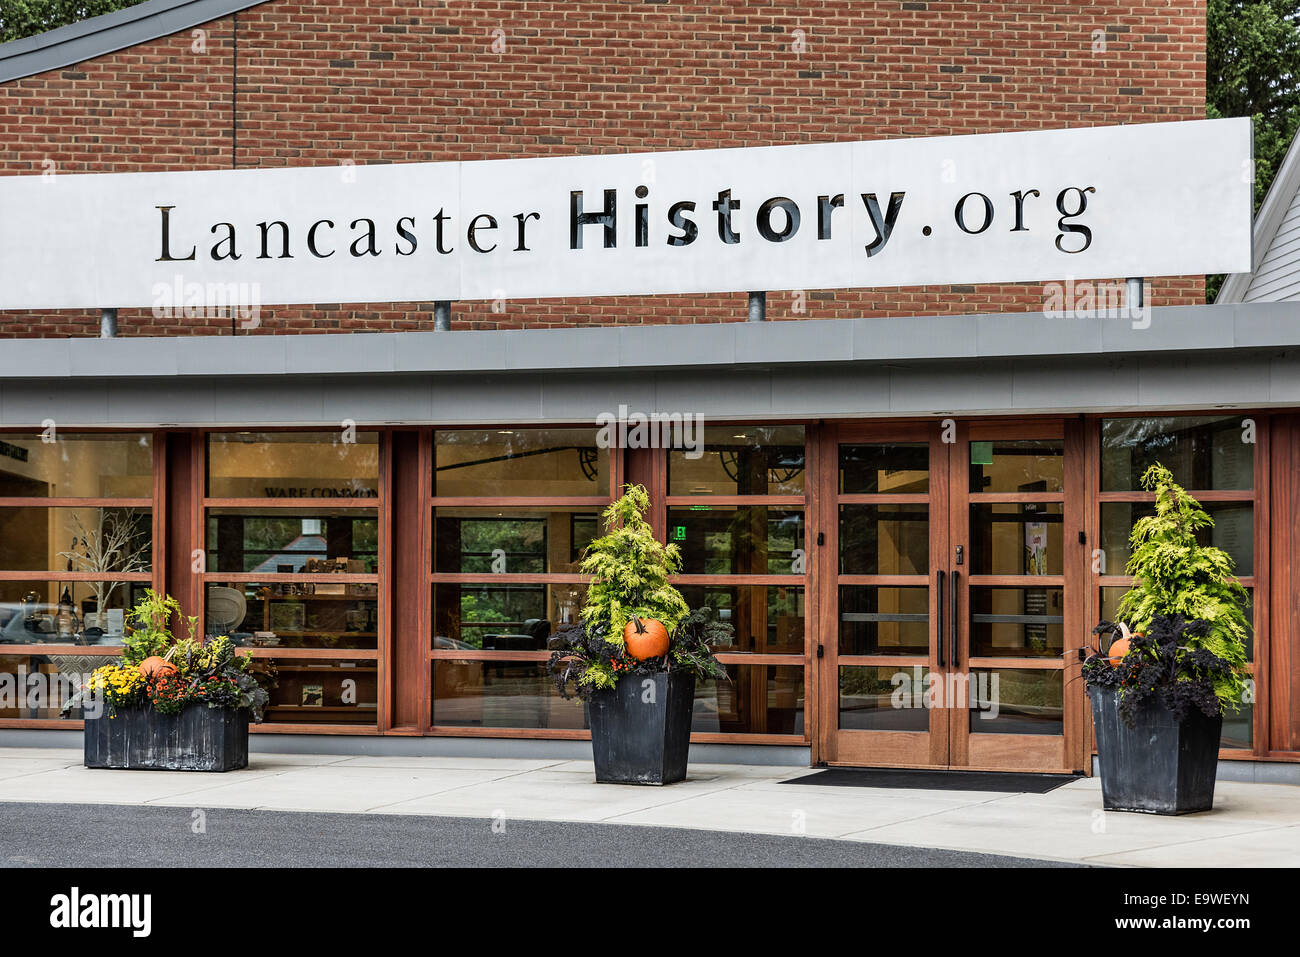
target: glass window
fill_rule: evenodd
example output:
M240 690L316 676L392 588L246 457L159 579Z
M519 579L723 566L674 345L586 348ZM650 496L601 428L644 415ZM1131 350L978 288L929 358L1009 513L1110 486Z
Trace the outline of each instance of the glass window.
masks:
M1235 575L1246 577L1253 575L1254 529L1254 508L1251 502L1201 503L1214 522L1213 527L1198 530L1196 534L1199 543L1221 548L1233 559ZM1101 506L1101 545L1105 560L1105 575L1123 575L1131 553L1129 545L1133 525L1139 518L1156 514L1154 504L1105 502Z
M372 498L378 495L379 445L377 432L357 432L353 435L338 432L242 432L216 433L208 436L208 496L218 498Z
M314 648L377 649L378 619L377 585L369 583L276 582L272 583L208 583L206 593L206 635L229 635L237 646L253 648Z
M548 638L563 622L577 622L587 586L580 584L545 583L484 582L480 583L438 583L433 586L433 650L456 650L545 651Z
M969 681L970 733L1063 735L1063 673L1059 670L1001 669L997 670L971 669Z
M550 497L607 495L609 490L609 450L598 445L595 428L555 429L448 430L435 432L435 463L434 494L443 497Z
M839 491L844 494L923 493L929 490L929 445L924 443L841 445L839 449Z
M583 729L588 727L583 703L577 698L564 699L559 695L544 661L484 661L441 659L433 662L432 671L433 695L433 725L450 727Z
M45 442L40 434L0 434L0 497L153 498L153 455L152 436L147 433L56 433L52 442Z
M1159 462L1171 471L1176 482L1189 490L1244 490L1253 488L1254 446L1240 416L1178 416L1147 418L1103 419L1101 443L1102 491L1142 491L1140 479L1149 466Z
M889 666L839 666L839 695L838 726L840 730L901 731L929 731L929 711L926 705L930 669L921 667L901 668Z
M682 554L684 574L803 574L805 564L804 519L803 510L760 506L723 506L695 505L687 507L676 507L668 509L668 542L678 544Z
M208 569L214 572L255 572L267 574L315 573L343 571L353 574L373 574L377 572L378 554L378 519L376 509L266 509L262 511L216 508L207 510Z
M805 588L790 586L734 585L719 586L678 585L679 590L692 609L710 607L716 610L718 620L732 625L733 636L730 644L713 646L714 653L802 654L804 650L805 604Z
M1013 588L980 586L970 588L970 629L971 655L979 657L1059 657L1064 651L1064 624L1063 590L1059 588Z
M125 612L142 597L150 582L77 581L47 581L0 581L0 648L7 644L119 645L124 634Z
M924 575L928 573L930 543L928 506L924 504L851 504L840 506L839 545L841 574L883 575L902 574Z
M909 587L848 585L840 587L839 654L844 655L895 655L928 656L930 642L929 611L929 588L924 586Z
M270 701L266 713L267 722L294 724L325 724L376 725L378 717L378 666L375 660L313 659L282 659L276 662L278 674L275 686L270 692Z
M970 465L970 491L975 493L1016 492L1063 492L1064 442L1060 439L1021 440L973 441L969 443Z
M797 666L726 664L728 680L697 681L691 730L696 733L738 733L803 735L805 707L804 668Z
M527 574L550 573L578 573L583 551L596 535L599 527L599 514L591 509L535 508L508 507L487 509L461 508L437 508L434 515L434 570L441 573Z
M1063 574L1063 505L1056 503L978 503L970 505L970 573L977 575L1058 575Z
M149 508L83 507L72 508L4 507L0 509L0 570L19 571L72 571L82 573L148 573L152 567L152 514Z
M94 656L78 653L68 654L26 655L0 654L0 719L60 719L63 704L73 697L89 679L92 672L98 667L118 662L119 658L108 656ZM80 708L69 716L75 718L84 717Z
M668 455L669 495L782 495L803 494L805 487L805 428L800 425L776 426L707 426L703 431L703 447L695 450L671 450Z

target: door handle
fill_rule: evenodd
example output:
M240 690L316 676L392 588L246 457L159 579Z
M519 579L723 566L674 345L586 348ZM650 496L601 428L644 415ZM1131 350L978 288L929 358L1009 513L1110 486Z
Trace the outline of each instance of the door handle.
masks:
M937 573L937 638L938 664L942 669L945 665L944 656L944 645L946 638L944 623L944 592L945 572L940 569Z
M959 585L960 576L959 572L953 570L952 574L951 611L949 626L951 642L951 649L950 658L952 667L956 668L958 664L958 646Z

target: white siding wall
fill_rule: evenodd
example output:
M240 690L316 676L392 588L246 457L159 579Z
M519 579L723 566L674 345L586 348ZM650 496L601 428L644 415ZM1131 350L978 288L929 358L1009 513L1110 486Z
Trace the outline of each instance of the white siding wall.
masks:
M1258 265L1242 297L1244 302L1263 301L1300 301L1300 191L1291 197L1290 204L1274 238Z

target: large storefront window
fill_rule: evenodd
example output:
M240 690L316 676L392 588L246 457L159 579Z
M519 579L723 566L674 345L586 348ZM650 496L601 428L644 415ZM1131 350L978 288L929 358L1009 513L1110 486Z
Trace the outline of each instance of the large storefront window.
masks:
M274 660L278 674L267 713L268 723L284 725L337 725L378 727L381 666L379 578L382 500L379 434L352 432L215 432L207 436L205 522L204 622L207 636L228 634L242 651Z
M57 720L63 702L80 687L90 671L117 656L123 638L126 612L154 579L154 447L150 433L62 433L51 430L42 433L0 434L0 719Z
M709 606L734 629L730 644L712 649L727 670L727 679L698 684L692 730L698 734L753 734L806 739L804 661L807 589L806 492L808 488L805 428L801 425L705 427L702 449L667 451L666 539L681 548L684 573L675 580L691 607Z
M586 577L578 570L583 551L600 530L600 514L609 502L611 451L598 445L595 428L522 429L437 430L433 443L431 573L432 633L429 647L433 729L580 730L585 727L582 704L560 698L546 670L548 637L563 624L577 621L585 594Z
M1233 559L1235 573L1253 597L1256 588L1257 548L1255 529L1259 505L1256 488L1256 423L1239 414L1227 416L1175 416L1102 419L1100 442L1100 550L1095 559L1100 585L1097 605L1104 620L1113 620L1118 605L1133 579L1125 573L1130 554L1129 538L1135 521L1154 512L1154 494L1142 491L1141 478L1146 469L1158 462L1171 470L1175 480L1197 498L1214 521L1214 526L1197 532L1202 543L1222 548ZM1251 751L1256 743L1254 703L1246 703L1236 714L1225 714L1222 741L1224 751ZM1256 669L1253 635L1247 646L1252 672Z

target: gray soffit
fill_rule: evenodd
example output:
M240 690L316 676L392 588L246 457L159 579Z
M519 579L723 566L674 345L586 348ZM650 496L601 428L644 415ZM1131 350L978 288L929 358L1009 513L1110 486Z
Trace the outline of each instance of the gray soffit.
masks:
M364 425L503 425L590 423L602 412L697 413L716 421L1103 412L1300 406L1300 303L1155 308L1146 330L1117 319L1051 319L1029 314L540 330L234 337L0 340L0 428L32 428L52 419L61 427L334 427L348 419Z
M560 374L600 370L683 371L691 369L774 369L844 363L861 366L906 362L989 361L1077 356L1110 357L1172 353L1221 353L1244 349L1300 348L1300 303L1280 302L1152 308L1148 328L1135 328L1131 320L1108 318L1047 319L1040 313L682 325L643 325L527 330L326 334L320 335L81 338L0 340L0 379L131 378L335 376L367 374L496 375L529 372Z
M0 45L0 83L82 63L110 53L212 22L244 9L259 5L267 0L147 0L136 5L30 37Z

